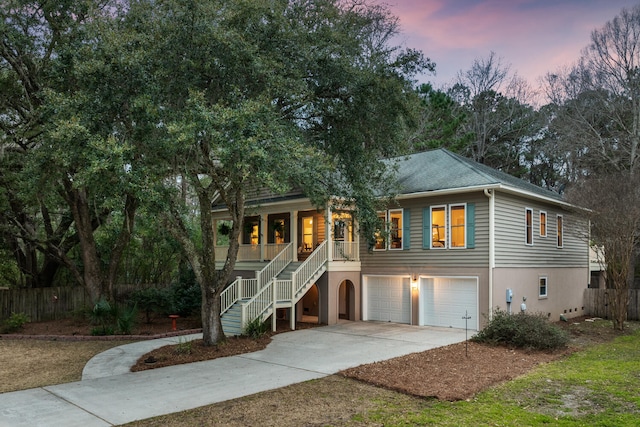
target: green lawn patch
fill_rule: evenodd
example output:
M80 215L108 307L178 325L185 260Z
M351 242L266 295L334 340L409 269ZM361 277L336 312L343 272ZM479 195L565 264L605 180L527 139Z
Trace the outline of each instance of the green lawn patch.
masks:
M636 331L633 335L620 337L609 343L595 346L575 354L563 360L545 365L518 379L490 389L467 401L452 402L424 401L423 405L404 408L381 406L377 411L354 419L356 423L399 426L427 425L450 426L533 426L542 425L565 426L640 426L640 331Z

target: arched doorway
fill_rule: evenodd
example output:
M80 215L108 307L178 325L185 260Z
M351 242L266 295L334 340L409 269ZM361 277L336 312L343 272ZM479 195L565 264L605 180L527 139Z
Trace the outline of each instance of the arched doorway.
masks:
M355 320L355 287L353 283L349 280L343 280L340 285L338 289L338 320Z
M319 323L319 292L318 287L315 283L307 292L302 299L302 321L309 323Z

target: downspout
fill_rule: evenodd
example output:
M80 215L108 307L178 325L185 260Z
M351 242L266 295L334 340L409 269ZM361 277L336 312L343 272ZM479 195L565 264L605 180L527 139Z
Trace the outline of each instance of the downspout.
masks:
M493 307L492 303L493 299L493 276L495 265L495 205L494 190L490 190L485 188L484 191L485 196L489 198L489 320L492 320Z

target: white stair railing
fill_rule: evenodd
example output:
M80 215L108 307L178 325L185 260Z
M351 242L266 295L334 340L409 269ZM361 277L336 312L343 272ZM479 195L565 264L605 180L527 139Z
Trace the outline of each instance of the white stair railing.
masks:
M326 263L328 259L328 241L325 240L320 244L304 262L300 265L296 271L292 273L291 279L292 283L292 303L294 303L293 299L295 299L301 289L306 286L308 282Z
M220 295L221 301L221 315L227 311L239 300L246 298L250 298L258 292L257 279L244 279L238 276L235 281L230 284Z
M243 330L249 322L261 316L267 316L275 311L277 301L285 301L289 304L295 304L301 297L300 292L319 271L325 266L328 259L328 243L324 240L314 251L292 274L291 280L278 280L274 274L268 281L263 269L262 278L267 282L259 287L259 279L249 279L254 281L252 290L256 290L248 301L242 303L241 312L241 326ZM251 296L242 292L248 287L242 284L248 279L238 279L234 282L241 291L236 292L237 300ZM283 267L278 273L282 271Z
M293 259L293 244L291 243L285 246L283 250L278 253L264 268L256 273L258 289L262 289L268 281L277 276Z
M241 329L243 330L249 322L265 314L269 314L269 309L273 308L274 302L274 279L265 285L262 289L260 289L256 295L248 301L242 304L241 309Z

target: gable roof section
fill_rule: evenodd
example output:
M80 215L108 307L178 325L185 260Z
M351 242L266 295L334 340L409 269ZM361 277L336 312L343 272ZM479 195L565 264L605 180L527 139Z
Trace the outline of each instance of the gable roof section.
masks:
M446 192L487 189L499 189L515 193L519 193L525 197L545 199L559 204L568 205L558 193L542 188L510 175L456 154L444 149L436 149L393 159L398 163L397 185L400 198L431 192Z

